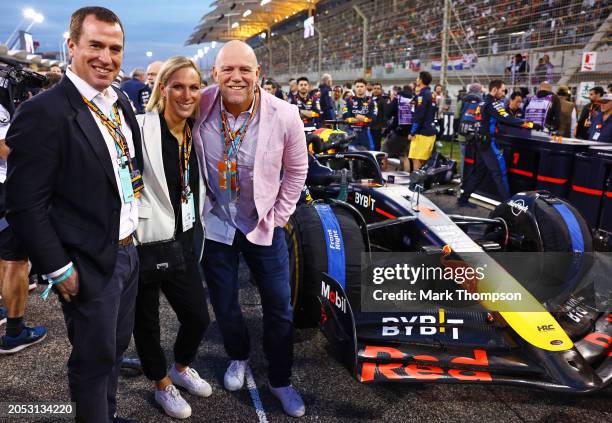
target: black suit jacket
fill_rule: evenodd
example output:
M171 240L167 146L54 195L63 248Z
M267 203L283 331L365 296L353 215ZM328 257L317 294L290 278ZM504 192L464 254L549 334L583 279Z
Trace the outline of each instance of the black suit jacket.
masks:
M7 143L11 149L8 161L7 192L7 220L33 262L43 274L55 271L73 261L79 273L81 298L90 299L100 294L112 276L117 256L121 201L109 152L95 119L72 82L65 76L55 87L32 98L19 107L7 135ZM142 155L141 138L137 121L127 98L121 91L115 90L119 95L118 103L132 132L137 165L141 171Z

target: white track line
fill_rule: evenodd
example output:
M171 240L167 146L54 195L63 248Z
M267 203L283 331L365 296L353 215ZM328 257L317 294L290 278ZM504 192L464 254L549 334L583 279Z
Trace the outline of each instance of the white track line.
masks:
M260 423L268 423L268 420L260 398L258 390L250 368L251 367L247 365L245 372L247 387L253 403L257 415Z

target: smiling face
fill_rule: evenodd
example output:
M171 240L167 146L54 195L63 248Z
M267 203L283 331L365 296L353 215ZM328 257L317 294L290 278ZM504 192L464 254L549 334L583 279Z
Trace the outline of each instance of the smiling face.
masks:
M259 78L260 70L256 57L253 51L246 43L239 41L231 41L224 45L218 54L213 71L213 77L219 88L223 100L226 107L231 113L234 108L237 112L247 111L254 97L255 84Z
M160 83L160 87L162 95L165 99L164 116L175 122L186 119L194 115L195 110L200 100L200 79L198 73L191 67L184 67L172 73L165 84Z
M120 71L123 53L123 39L124 35L119 24L100 21L93 15L88 15L83 22L81 34L79 40L68 39L68 46L71 58L71 70L95 89L102 91L109 87Z

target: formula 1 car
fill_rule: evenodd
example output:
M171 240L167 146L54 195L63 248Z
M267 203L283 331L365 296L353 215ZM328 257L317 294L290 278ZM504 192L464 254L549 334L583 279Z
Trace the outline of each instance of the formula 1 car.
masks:
M591 264L582 258L592 251L592 237L582 217L571 205L544 192L525 192L500 205L486 218L446 214L422 192L422 180L400 172L384 172L385 153L364 151L347 152L341 136L336 136L334 145L323 143L309 157L309 172L301 200L285 228L290 260L294 320L297 327L320 326L335 353L360 382L418 382L497 383L576 393L590 393L608 386L612 378L612 314L594 308L583 291L575 292L577 276L584 275ZM487 263L496 276L486 287L472 287L493 290L502 286L522 292L531 311L514 310L510 304L500 311L485 301L475 305L477 310L465 311L448 303L410 312L362 312L362 260L371 261L375 252L417 252L427 254L446 253L460 261L475 252L487 257L499 252L566 252L578 261L543 263L542 277L561 272L557 299L555 311L550 311L519 281L523 276L519 270L512 272L491 258ZM476 236L467 233L478 227L483 229ZM332 146L337 152L325 155Z

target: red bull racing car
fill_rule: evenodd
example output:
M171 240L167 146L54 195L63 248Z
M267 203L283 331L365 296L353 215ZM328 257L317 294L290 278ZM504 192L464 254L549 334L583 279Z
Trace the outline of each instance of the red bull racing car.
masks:
M360 382L413 382L498 383L574 393L590 393L608 386L612 378L612 318L606 301L603 307L595 307L588 290L577 282L592 266L592 260L585 259L592 251L592 237L580 214L570 205L544 192L525 192L500 205L486 218L446 214L422 192L423 179L415 179L402 172L385 172L385 153L375 152L346 152L347 137L336 134L314 150L310 157L309 175L300 203L285 228L290 258L292 281L292 302L297 327L320 326L337 355ZM474 252L486 258L489 273L496 276L470 288L474 291L495 291L502 287L521 293L527 309L518 309L508 302L501 307L486 300L474 302L469 310L455 307L453 301L432 301L418 310L362 311L363 270L381 253L400 252L447 256L447 264L461 262ZM522 252L534 257L543 252L564 252L570 259L561 262L544 259L535 263L541 277L560 272L560 277L547 282L556 293L554 310L539 298L540 280L526 284L530 276L524 269L508 269L491 257L500 252ZM603 291L609 294L609 282Z

